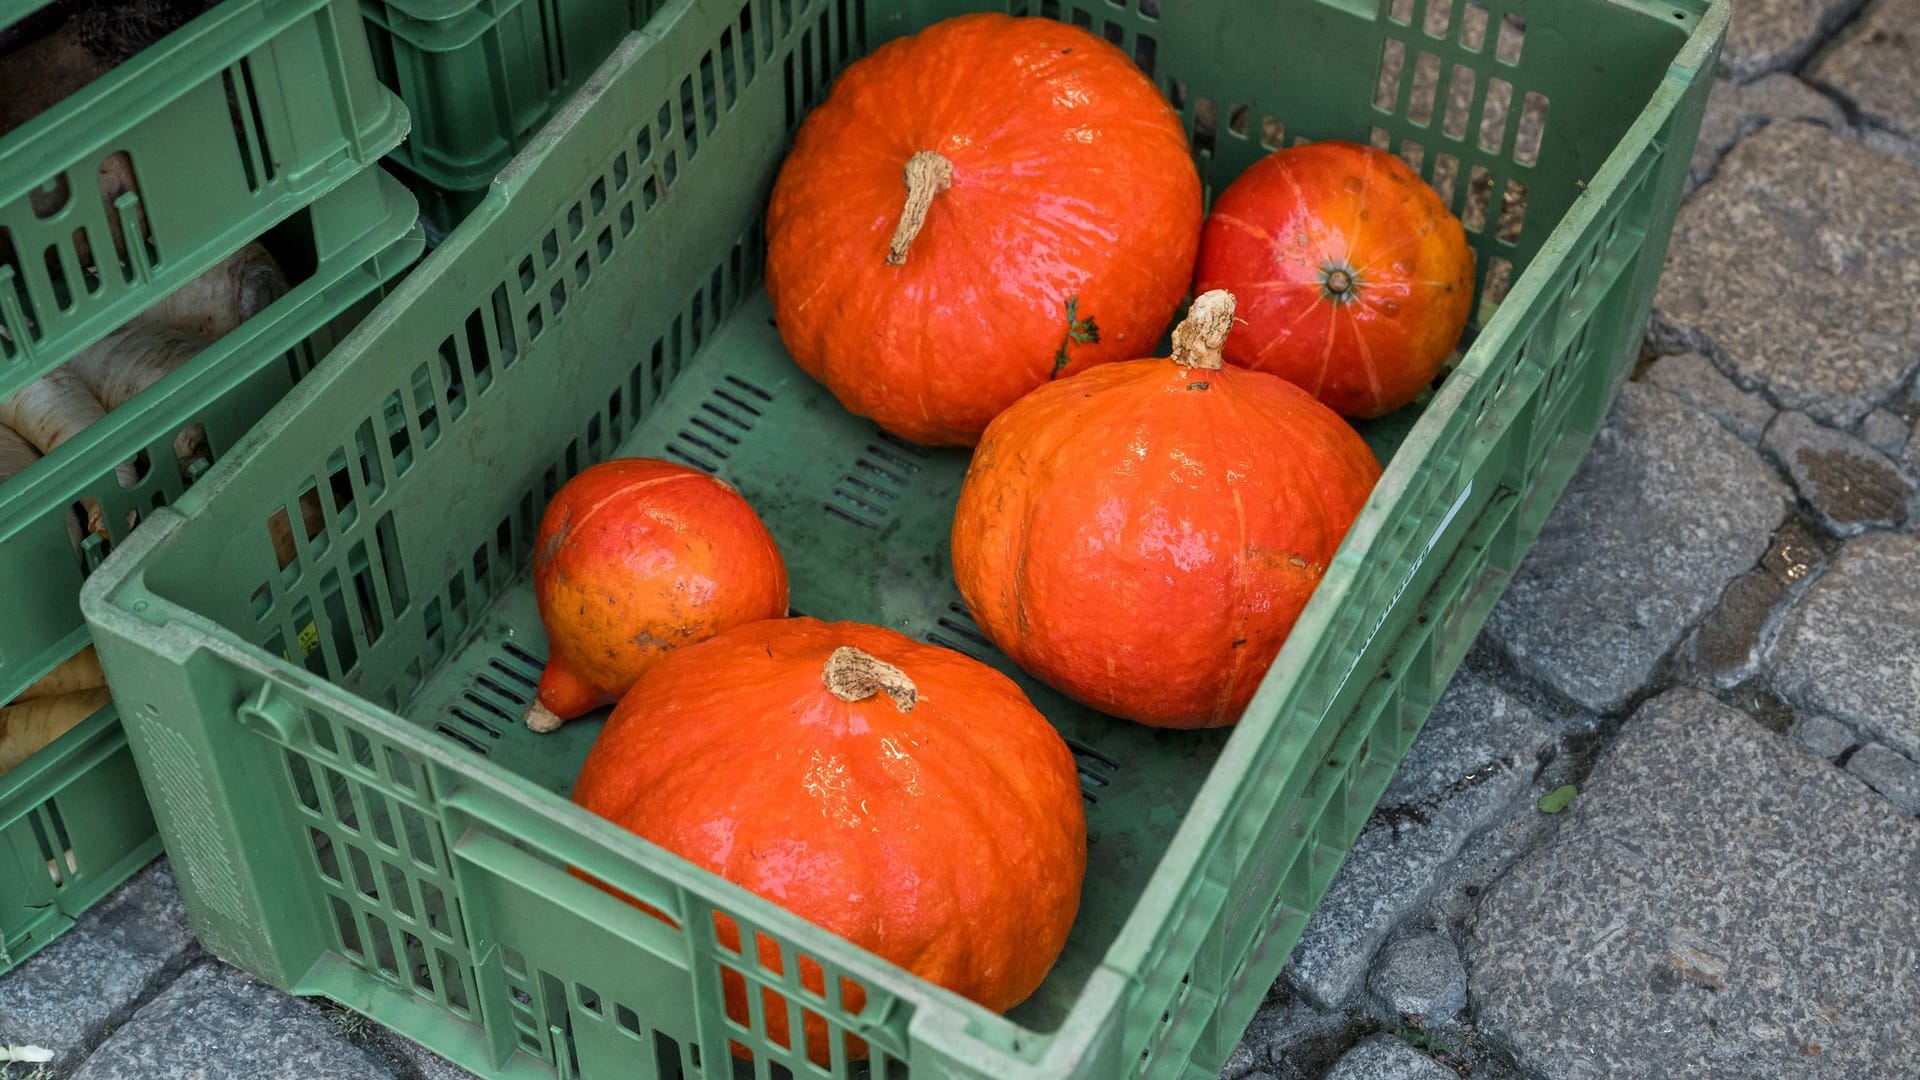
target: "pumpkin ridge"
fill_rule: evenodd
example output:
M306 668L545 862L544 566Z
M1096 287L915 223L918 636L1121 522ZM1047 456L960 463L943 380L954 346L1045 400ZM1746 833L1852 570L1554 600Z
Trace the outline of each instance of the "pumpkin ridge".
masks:
M1303 454L1290 455L1284 461L1292 469L1294 482L1324 495L1329 486L1324 477L1330 472L1350 473L1354 462L1337 457L1322 444L1307 442L1307 452L1316 455L1311 461ZM1331 511L1323 497L1312 502L1317 535L1313 539L1322 546L1331 540L1335 550L1350 525L1336 529L1328 515ZM1325 421L1331 416L1306 408L1310 398L1305 391L1270 374L1266 377L1274 380L1273 389L1294 399L1290 405L1297 414ZM1283 431L1274 412L1263 409L1257 411L1269 426L1277 432ZM1379 468L1377 460L1373 460L1371 449L1366 447L1368 456L1374 467L1376 482ZM1364 495L1350 517L1356 517L1365 500ZM1345 423L1335 415L1331 420L1350 432ZM1288 556L1303 558L1297 551L1290 551ZM1316 579L1324 576L1325 565ZM1370 492L1372 485L1370 481L1366 486Z
M1357 325L1358 315L1346 313L1351 325L1363 370L1367 378L1370 391L1376 400L1382 398L1382 389L1377 368L1374 362L1371 349L1364 334ZM1335 318L1339 317L1340 311L1336 307Z
M701 473L689 473L652 477L623 487L591 504L577 515L569 509L563 529L567 531L579 530L600 511L617 502L631 499L640 491L669 483L693 480L705 480L717 484L730 493L737 494L736 490L718 478ZM657 520L650 513L649 521ZM558 532L555 537L563 537Z
M1005 769L1003 757L980 745L967 725L950 725L974 754L972 763L982 765L1002 789L997 799L1011 801L1025 808L1029 814L1052 820L1054 807L1049 805L1038 790L1014 783ZM1015 866L1030 861L1015 857L1035 855L1049 846L1029 833L1017 836L1017 847L1010 848L1006 838L982 812L982 805L993 800L952 799L951 803L963 810L981 826L974 831L988 843L998 865ZM996 883L991 905L1011 910L1027 907L1034 887L1050 891L1058 883L1047 881L1020 888L1009 882ZM943 862L938 867L945 880L945 895L960 895L979 890L980 882L958 877L960 867ZM955 776L946 767L951 755L935 755L927 762L933 770L947 773L942 784L948 792L977 790L977 784ZM1060 752L1055 765L1077 776L1077 768L1056 730L1051 746ZM1016 934L1028 948L1039 947L1031 938L1043 928L1025 919ZM1030 996L1039 986L1028 987L1016 998L984 1003L1002 1012ZM1085 822L1082 816L1080 847L1084 850ZM1076 913L1080 902L1077 892L1070 899ZM940 943L928 941L922 955ZM1079 798L1077 784L1073 796Z
M1228 472L1222 476L1222 482L1231 491L1237 526L1237 543L1234 550L1233 571L1233 604L1231 610L1235 612L1244 611L1251 583L1247 565L1248 555L1248 531L1243 495ZM1212 710L1212 717L1216 720L1231 701L1247 656L1251 650L1229 644L1228 648L1232 658L1228 675ZM1215 451L1223 460L1230 459L1231 454L1226 445L1223 424L1214 428ZM1228 633L1238 635L1241 628L1230 621Z

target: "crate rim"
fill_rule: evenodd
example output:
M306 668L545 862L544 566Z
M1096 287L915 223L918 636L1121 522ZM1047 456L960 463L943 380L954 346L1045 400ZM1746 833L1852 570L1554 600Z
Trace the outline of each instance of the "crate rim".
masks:
M233 3L229 0L198 16L3 137L6 168L0 171L0 203L9 203L33 190L40 162L80 157L91 145L103 142L103 133L118 133L144 122L203 81L206 73L234 64L249 52L241 40L247 31L267 21L293 23L329 7L333 0L285 0L277 4ZM389 91L383 98L388 110L357 135L356 152L372 159L398 142L407 130L407 107ZM143 81L152 83L147 93L127 93ZM182 53L203 48L215 51L182 59Z
M277 684L315 705L379 724L381 735L462 782L436 794L442 805L465 811L504 798L508 814L531 812L679 887L734 906L823 958L855 958L849 970L912 1006L911 1032L937 1046L982 1045L981 1035L992 1031L1003 1046L1027 1041L1026 1052L990 1047L1008 1080L1043 1080L1086 1058L1103 1028L1120 1022L1121 995L1154 957L1153 931L1169 920L1172 902L1219 841L1210 832L1251 779L1244 750L1280 722L1279 701L1298 675L1305 652L1284 645L1194 799L1119 932L1057 1028L1033 1030L921 978L573 805L491 761L444 747L398 714L237 637L213 621L144 589L144 563L246 462L280 410L296 410L328 382L323 373L304 381L175 506L161 509L82 588L81 604L88 621L146 639L152 653L180 663L206 650L263 679L262 698ZM1693 21L1682 44L1646 103L1546 240L1396 453L1288 639L1292 642L1324 632L1385 521L1388 510L1451 414L1447 409L1488 373L1495 342L1539 316L1527 309L1624 179L1719 47L1731 17L1731 0L1645 0L1619 5ZM424 290L429 276L478 273L453 262L517 192L523 175L546 156L574 117L605 95L616 74L704 0L672 0L646 27L632 31L541 130L496 176L485 199L399 288L336 348L336 355L351 355Z

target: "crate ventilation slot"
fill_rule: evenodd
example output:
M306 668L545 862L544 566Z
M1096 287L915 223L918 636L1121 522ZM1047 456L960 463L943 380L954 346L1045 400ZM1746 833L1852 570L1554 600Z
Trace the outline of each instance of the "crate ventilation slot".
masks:
M770 392L747 380L729 373L703 398L666 444L665 452L672 457L710 474L717 474L742 441L754 428L772 399Z
M867 444L851 469L836 481L831 500L822 504L827 513L863 528L876 530L884 527L913 476L920 471L927 452L918 446L885 432L876 432L876 438Z
M1098 802L1097 791L1112 784L1119 767L1119 763L1080 741L1073 739L1064 739L1074 758L1084 798L1090 805Z
M935 619L936 628L925 635L927 641L964 654L978 660L987 661L1000 655L993 643L981 630L963 605L957 602L950 602L945 613Z
M511 643L505 643L500 654L490 658L448 710L448 716L435 726L436 732L479 754L489 754L506 732L517 726L534 700L544 660Z

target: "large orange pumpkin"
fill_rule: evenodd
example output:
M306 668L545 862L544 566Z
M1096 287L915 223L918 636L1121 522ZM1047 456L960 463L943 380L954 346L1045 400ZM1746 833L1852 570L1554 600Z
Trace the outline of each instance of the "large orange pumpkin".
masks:
M1381 473L1372 452L1345 422L1302 390L1270 374L1222 366L1221 345L1233 320L1233 297L1219 291L1201 296L1174 335L1174 357L1106 365L1039 389L996 418L977 449L964 482L951 533L955 580L975 619L997 645L1030 673L1087 705L1150 725L1183 728L1221 726L1237 720Z
M1203 233L1195 281L1196 293L1222 288L1236 295L1242 323L1224 347L1227 362L1279 375L1305 388L1342 415L1374 418L1406 405L1431 383L1463 334L1473 291L1474 260L1462 227L1431 188L1398 158L1375 148L1340 142L1318 142L1275 152L1255 163L1219 194Z
M1199 180L1177 117L1135 64L1113 45L1078 28L1048 19L982 14L957 17L888 44L844 71L828 98L804 121L776 183L769 208L767 284L781 336L797 362L852 411L923 444L973 445L991 417L1037 385L1095 364L1139 356L1163 333L1185 292L1202 216Z
M1065 743L1011 680L975 660L880 627L794 618L748 624L672 654L641 676L614 712L586 759L572 796L581 806L943 987L1002 1012L1034 992L1060 953L1077 909L1086 859L1085 819L1074 761ZM766 1034L775 1044L791 1047L787 1005L778 995L764 991ZM826 1021L809 1010L805 1018L807 1051L814 1062L827 1063ZM722 973L729 1016L747 1022L746 982L730 970ZM739 927L729 916L715 916L722 946L740 948ZM816 961L801 958L801 984L819 993L824 975ZM756 945L760 965L782 971L778 947L764 937ZM858 1013L866 999L860 986L842 982L847 1010Z
M552 731L564 721L617 701L639 675L670 651L745 622L782 616L787 612L788 586L785 567L773 539L747 502L726 482L685 466L655 459L622 458L592 466L566 483L547 507L536 540L533 571L536 603L550 642L549 657L526 722L535 731Z

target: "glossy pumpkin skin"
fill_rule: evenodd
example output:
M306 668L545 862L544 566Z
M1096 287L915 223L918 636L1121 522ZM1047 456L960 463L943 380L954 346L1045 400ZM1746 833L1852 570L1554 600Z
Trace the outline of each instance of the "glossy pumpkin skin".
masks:
M1032 994L1060 954L1077 909L1086 860L1085 819L1074 761L1064 742L1012 681L978 661L880 627L794 618L751 623L674 653L644 674L615 710L583 765L572 797L579 805L937 984L1001 1012ZM847 647L896 667L918 691L909 712L885 691L851 703L827 686L830 659ZM763 991L766 1031L772 1042L791 1047L787 1005L779 995ZM825 1020L805 1013L807 1051L815 1063L828 1062ZM745 980L722 971L729 1016L747 1022ZM739 927L725 914L714 916L722 946L739 948ZM801 984L819 992L824 976L816 961L802 957ZM763 937L755 945L762 965L781 971L778 946ZM854 1013L865 1004L864 990L843 979L842 998Z
M723 481L688 467L654 459L624 458L593 465L565 484L548 506L537 535L534 560L534 593L551 648L529 724L541 731L620 699L636 678L673 649L705 639L732 625L785 615L789 593L785 567L771 534L738 492Z
M831 389L845 407L908 439L928 445L974 445L989 419L1026 392L1054 377L1142 354L1163 334L1186 290L1203 212L1198 176L1177 116L1132 60L1105 40L1055 20L980 14L957 17L888 43L842 73L827 100L806 118L775 185L769 210L767 284L782 339L800 366ZM927 150L951 162L951 186L935 195L899 266L887 261L908 192L904 177L909 160Z
M1229 339L1224 353L1228 363L1276 374L1308 390L1341 415L1364 418L1381 416L1409 403L1431 383L1465 331L1473 292L1474 260L1462 227L1428 185L1396 156L1353 143L1319 142L1278 151L1256 162L1219 194L1204 230L1195 278L1195 293L1223 288L1237 296L1242 324Z
M1167 358L1105 365L1036 390L993 421L973 457L956 510L952 538L954 578L972 614L991 639L1024 669L1089 707L1153 726L1187 728L1223 726L1237 721L1381 473L1371 451L1345 422L1302 390L1272 375L1236 368L1194 369Z

